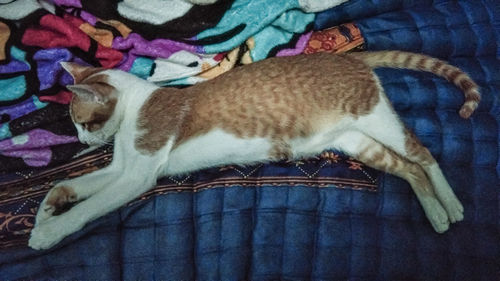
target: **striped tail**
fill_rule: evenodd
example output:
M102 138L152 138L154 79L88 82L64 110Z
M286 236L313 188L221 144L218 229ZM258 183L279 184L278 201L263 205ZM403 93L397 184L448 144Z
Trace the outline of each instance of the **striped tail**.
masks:
M458 68L438 59L428 56L420 54L398 51L378 51L376 52L366 52L352 53L349 55L361 60L372 68L381 67L400 68L430 72L444 78L455 85L462 90L465 96L465 101L460 110L459 113L462 118L469 118L478 106L481 98L477 84L465 73Z

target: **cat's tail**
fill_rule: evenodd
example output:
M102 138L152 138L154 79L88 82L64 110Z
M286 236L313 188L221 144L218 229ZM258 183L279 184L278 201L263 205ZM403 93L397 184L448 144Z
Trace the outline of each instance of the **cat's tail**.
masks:
M400 68L430 72L444 78L455 85L462 90L465 96L465 101L460 110L459 113L462 118L469 118L478 106L481 98L477 84L468 75L458 68L436 58L420 54L400 51L378 51L374 52L367 52L351 53L351 55L361 60L372 68L381 67Z

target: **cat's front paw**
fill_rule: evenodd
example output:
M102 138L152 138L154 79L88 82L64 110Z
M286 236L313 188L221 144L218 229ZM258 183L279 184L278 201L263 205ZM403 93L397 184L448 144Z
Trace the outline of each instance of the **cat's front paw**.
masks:
M61 234L61 232L54 229L50 226L45 224L35 226L31 231L31 234L28 245L32 248L36 250L42 250L50 248L56 244L64 238Z
M52 217L63 213L68 210L78 201L78 197L76 193L72 187L62 184L51 189L45 198L40 205L37 215L36 219L36 223L38 224L48 220Z

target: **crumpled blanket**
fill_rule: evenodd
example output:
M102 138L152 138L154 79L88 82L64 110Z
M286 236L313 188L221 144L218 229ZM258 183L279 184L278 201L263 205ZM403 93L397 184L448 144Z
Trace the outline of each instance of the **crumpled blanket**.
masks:
M282 1L243 0L195 1L172 0L168 1L121 1L65 0L43 1L26 0L1 3L0 16L0 159L0 172L13 171L35 167L48 167L60 164L71 159L86 147L79 143L67 112L67 105L71 99L71 94L63 86L72 83L72 78L58 64L63 61L72 61L84 64L125 70L160 85L185 86L212 78L242 63L247 63L277 55L294 55L303 51L312 33L314 14L307 12L323 10L346 1L338 0L322 1L312 0L294 1L290 0Z

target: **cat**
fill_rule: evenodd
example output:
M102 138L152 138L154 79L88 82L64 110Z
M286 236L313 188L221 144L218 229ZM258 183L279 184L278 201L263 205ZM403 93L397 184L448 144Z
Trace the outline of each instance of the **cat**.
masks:
M114 155L111 164L107 167L79 177L61 182L51 189L39 207L29 244L33 249L48 249L68 235L82 228L86 223L117 209L152 188L159 177L184 174L209 167L228 164L247 165L284 159L297 159L316 155L327 149L337 149L369 166L400 177L409 182L435 232L444 233L450 224L463 220L463 207L456 197L433 156L399 120L372 68L381 67L404 68L431 72L450 81L464 92L465 102L459 111L460 117L469 118L478 105L480 98L478 87L467 74L443 61L423 55L398 51L380 51L336 55L324 53L272 58L233 69L211 80L182 89L162 88L122 71L88 67L66 62L61 65L73 76L75 83L66 87L74 93L69 109L80 140L90 145L100 145L114 140ZM64 213L68 204L77 204Z

